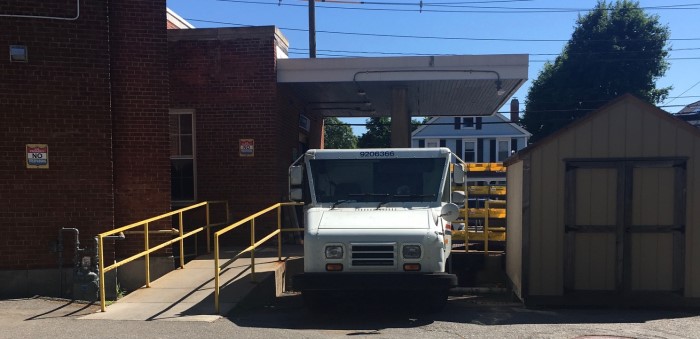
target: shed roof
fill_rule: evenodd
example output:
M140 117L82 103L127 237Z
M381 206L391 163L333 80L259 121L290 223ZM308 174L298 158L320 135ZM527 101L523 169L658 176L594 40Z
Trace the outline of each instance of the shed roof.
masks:
M629 102L633 102L650 108L649 111L659 117L659 119L665 119L689 131L693 135L700 138L700 129L699 129L663 110L633 95L628 93L612 100L603 106L596 110L560 129L534 144L530 145L507 159L503 165L508 166L519 161L526 155L538 148L555 140L571 130L575 129L599 115L606 113L613 107L625 104Z

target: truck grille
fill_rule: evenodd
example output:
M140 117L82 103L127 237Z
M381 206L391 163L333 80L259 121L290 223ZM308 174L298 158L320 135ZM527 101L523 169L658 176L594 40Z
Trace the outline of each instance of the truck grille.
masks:
M374 267L379 266L383 267L390 266L395 266L396 243L380 243L370 244L364 243L362 244L351 244L351 250L352 266L357 267Z

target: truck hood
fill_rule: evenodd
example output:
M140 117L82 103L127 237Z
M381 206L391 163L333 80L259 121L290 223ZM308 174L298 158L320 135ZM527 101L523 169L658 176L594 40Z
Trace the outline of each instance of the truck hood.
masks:
M318 229L428 229L432 220L430 209L413 210L401 209L393 209L355 208L351 209L345 209L329 210L324 212L318 225Z

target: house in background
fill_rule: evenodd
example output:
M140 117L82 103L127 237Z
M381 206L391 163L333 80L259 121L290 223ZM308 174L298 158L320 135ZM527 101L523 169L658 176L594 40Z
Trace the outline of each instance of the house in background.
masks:
M511 119L506 118L503 114L497 113L491 116L475 117L471 116L453 117L442 117L432 118L424 125L415 130L412 134L412 148L439 147L448 147L466 162L502 162L512 154L526 147L531 134L516 123L518 119L518 102L515 98L511 103Z
M679 118L699 128L700 128L700 100L690 104L686 106L680 111L675 116Z

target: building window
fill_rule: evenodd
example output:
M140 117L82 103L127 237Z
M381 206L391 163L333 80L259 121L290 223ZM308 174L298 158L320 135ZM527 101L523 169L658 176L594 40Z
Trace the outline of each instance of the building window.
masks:
M475 140L470 140L468 141L464 141L463 155L462 159L466 162L476 162L476 146L477 144Z
M462 120L462 129L474 129L475 127L475 118L473 117L463 117Z
M510 156L510 140L498 140L497 143L497 160L495 161L502 162Z
M170 148L171 170L171 195L172 201L196 201L196 190L195 143L194 112L191 110L170 110Z

